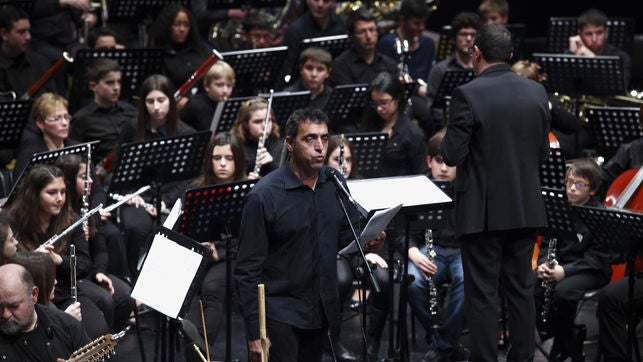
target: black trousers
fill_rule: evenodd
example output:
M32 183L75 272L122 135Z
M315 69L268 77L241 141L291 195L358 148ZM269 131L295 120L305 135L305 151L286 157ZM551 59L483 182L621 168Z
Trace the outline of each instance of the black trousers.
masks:
M327 327L309 330L297 328L268 319L267 322L267 334L271 342L271 347L269 351L269 362L294 362L298 361L305 362L322 362L323 347L324 343L327 338Z
M601 290L599 297L598 311L599 325L599 346L600 350L603 354L605 361L626 361L627 353L627 337L626 326L628 307L628 276L608 285ZM635 281L634 292L634 297L632 307L640 316L643 311L643 275L639 274Z
M465 311L470 331L471 351L470 361L497 361L497 342L499 327L497 320L498 287L501 279L507 302L508 324L512 347L507 357L507 361L533 361L535 330L535 311L533 295L534 281L531 264L533 249L536 238L535 230L528 229L483 232L476 234L469 234L462 237L463 243L462 250L465 293Z

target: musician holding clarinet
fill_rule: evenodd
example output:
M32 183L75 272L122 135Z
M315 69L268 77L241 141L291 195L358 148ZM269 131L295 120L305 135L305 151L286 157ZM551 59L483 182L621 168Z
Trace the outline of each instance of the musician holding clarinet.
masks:
M339 307L336 260L338 246L351 240L348 224L336 196L336 185L326 177L324 163L328 142L328 118L318 109L295 110L286 124L286 145L291 160L261 179L247 196L241 223L239 254L234 276L238 288L242 314L245 319L250 361L261 361L261 346L258 317L257 284L265 283L267 331L267 343L271 357L281 361L321 361L328 328L338 323ZM377 239L367 243L371 251L380 247L385 236L383 231ZM357 219L357 210L349 205L349 213Z

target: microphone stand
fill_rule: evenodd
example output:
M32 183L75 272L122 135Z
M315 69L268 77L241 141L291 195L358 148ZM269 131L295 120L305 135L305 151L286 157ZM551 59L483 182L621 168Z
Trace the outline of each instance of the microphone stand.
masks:
M344 202L342 199L339 187L336 191L337 197L345 217L351 230L353 237L358 249L360 257L365 266L366 272L370 278L375 293L379 293L381 290L379 284L374 275L370 265L365 257L364 251L361 245L360 241L354 228ZM362 328L364 328L364 323L366 319L366 306L365 308L366 301L362 300L361 308L362 318ZM362 333L363 351L363 355L366 356L368 347L365 336L365 332L363 329ZM363 209L356 201L352 201L358 209ZM332 347L332 339L331 341L331 349Z

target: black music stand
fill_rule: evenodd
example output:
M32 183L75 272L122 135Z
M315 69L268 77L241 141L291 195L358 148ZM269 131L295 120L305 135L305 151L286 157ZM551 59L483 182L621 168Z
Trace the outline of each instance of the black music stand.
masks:
M339 35L325 36L321 37L307 38L302 40L296 50L290 49L290 51L295 51L299 54L306 49L313 46L320 47L328 51L334 60L336 58L342 53L352 47L352 42L347 34L341 34ZM290 84L294 84L299 77L298 64L298 56L293 65L293 69L289 69L291 77Z
M566 166L564 156L560 148L550 148L550 155L548 159L540 165L540 173L539 171L541 187L559 190L566 190L564 180L566 173Z
M296 110L305 108L308 104L310 100L310 91L289 92L278 92L273 94L272 110L274 111L277 124L278 124L281 130L285 129L285 125L290 115ZM270 94L262 93L258 97L268 98Z
M207 267L207 261L211 258L212 250L189 238L162 226L157 232L143 261L140 273L132 290L132 297L151 307L159 313L166 316L166 324L158 321L161 330L160 334L162 353L162 359L165 360L166 348L170 360L174 361L175 345L175 337L178 330L178 318L183 318L189 309L192 300L200 285ZM161 284L164 288L158 288ZM156 355L153 360L157 361Z
M606 156L608 158L612 157L620 145L634 140L643 137L643 131L638 119L639 115L639 108L631 107L601 107L589 106L586 112L593 133L596 138L599 154Z
M7 6L13 6L18 8L22 8L28 15L31 15L33 10L35 0L0 0L0 8Z
M451 25L445 25L441 28L437 48L436 55L435 59L436 63L447 58L452 55L455 49L455 45L453 40L454 36L452 33L452 29Z
M213 134L230 131L231 128L237 116L238 111L240 107L244 102L253 98L254 97L235 97L228 99L224 102L217 103L210 128Z
M572 95L593 95L597 96L610 95L625 95L626 87L623 60L617 56L604 56L588 57L560 54L534 53L533 60L542 67L542 72L548 74L548 80L545 85L548 92L557 92Z
M526 36L526 25L521 23L504 24L504 26L510 31L513 49L513 55L510 61L512 64L520 60L524 59L524 40Z
M18 147L27 121L30 113L32 102L31 100L17 100L19 101L0 102L0 149L14 149Z
M442 229L446 227L448 221L447 208L442 208L438 209L428 210L416 213L416 219L412 220L411 225L412 229L424 229L428 228L435 229ZM448 195L449 195L448 189L451 183L447 181L441 181L431 180L441 191Z
M241 216L245 201L245 195L256 185L256 180L241 181L243 182L209 186L187 190L185 194L185 206L180 221L180 229L182 234L189 236L200 242L212 241L219 239L225 241L226 255L226 348L225 361L231 361L231 343L232 329L231 325L232 305L232 258L236 257L236 251L231 250L230 242L233 236L238 236Z
M125 193L130 190L139 188L146 185L151 185L155 195L156 217L155 224L157 228L161 226L161 186L165 183L195 178L201 173L205 149L211 137L211 131L203 131L192 134L123 144L118 150L117 161L108 193ZM169 352L161 342L162 336L158 336L155 340L155 353L154 360L157 360L159 349L161 349L161 360L174 360L174 343L169 344ZM174 328L168 320L159 322L162 332L168 322L171 330Z
M569 47L569 37L577 34L577 18L573 17L550 17L549 20L547 35L547 48L550 53L564 53L568 51ZM609 36L607 42L625 51L629 54L632 54L635 24L634 18L609 18L606 25L609 29Z
M443 108L446 106L447 100L451 95L456 87L469 82L474 78L474 74L473 70L448 70L444 73L433 102L431 106L433 108Z
M13 200L15 196L14 192L19 186L25 176L33 166L40 164L45 164L49 165L53 164L60 156L76 154L83 155L87 155L87 147L91 147L91 145L100 142L98 141L93 141L87 143L71 146L56 150L37 153L33 155L30 161L20 173L18 177L15 181L4 205L5 206L9 205Z
M368 84L355 84L351 85L341 85L334 88L328 101L323 110L327 115L330 122L329 126L332 131L340 132L344 130L354 130L358 128L358 123L362 112L365 106L366 92Z
M112 0L108 2L109 21L124 22L124 23L131 22L141 23L141 19L154 18L157 16L163 6L172 3L178 3L187 7L189 7L190 0Z
M345 138L352 144L359 159L359 174L365 178L370 178L379 177L381 174L382 164L386 146L388 139L388 134L383 132L371 132L367 133L353 133L345 134Z
M628 300L631 305L633 298L635 275L634 264L637 256L643 256L643 214L610 208L606 209L581 206L574 206L573 210L578 213L593 234L604 246L604 250L612 250L625 254L627 258L628 282ZM636 336L636 321L634 309L630 308L628 312L627 323L627 360L632 362L634 351L638 362L642 360Z
M162 73L163 63L164 51L160 49L113 49L105 50L81 49L76 53L72 67L73 71L72 99L76 99L76 103L86 99L93 99L93 94L88 88L88 80L86 74L86 70L90 66L92 61L99 58L106 58L114 60L118 62L121 68L122 79L121 98L126 99L130 99L137 94L139 88L144 79L149 75Z
M235 71L237 81L235 88L235 92L242 96L248 96L256 93L256 90L268 89L274 85L277 79L283 61L286 57L288 50L286 46L248 50L225 52L221 54L225 60Z

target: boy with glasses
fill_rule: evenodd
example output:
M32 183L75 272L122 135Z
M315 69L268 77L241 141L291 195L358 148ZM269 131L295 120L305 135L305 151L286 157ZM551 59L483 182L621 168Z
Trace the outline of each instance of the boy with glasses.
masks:
M611 274L609 253L603 250L580 219L573 212L571 216L577 231L577 240L559 239L556 246L556 264L550 268L547 262L548 250L545 243L541 244L536 275L543 283L537 282L535 288L536 324L542 339L554 337L554 343L549 356L554 360L563 360L570 356L572 361L583 361L583 343L585 336L585 327L574 324L575 314L578 302L587 291L601 288L608 283ZM570 204L577 206L604 207L595 196L601 184L601 169L592 159L582 159L573 163L567 170L565 181L566 194ZM550 295L550 308L545 323L542 317L545 290L544 283L555 283Z

